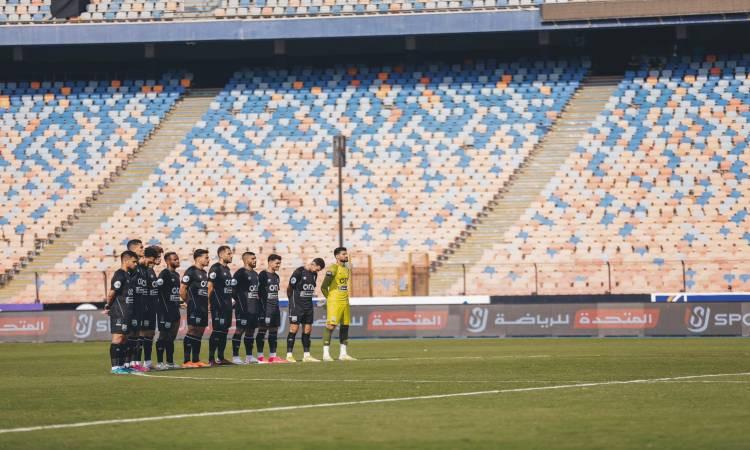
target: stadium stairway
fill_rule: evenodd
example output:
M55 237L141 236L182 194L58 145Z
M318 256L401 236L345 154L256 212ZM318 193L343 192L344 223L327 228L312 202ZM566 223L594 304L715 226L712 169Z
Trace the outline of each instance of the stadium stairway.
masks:
M0 304L15 297L28 285L34 283L36 273L44 273L50 270L67 255L76 248L120 207L147 178L159 164L174 148L202 117L220 89L191 89L174 107L151 136L138 150L125 167L108 183L104 185L83 210L74 217L72 221L64 226L58 236L44 246L29 264L0 289Z
M484 209L476 223L467 228L445 252L432 264L429 286L429 295L444 295L459 280L463 277L463 272L480 259L484 250L501 241L507 229L517 222L525 210L538 196L575 147L587 129L605 106L609 98L614 92L622 77L588 76L583 82L549 132L532 151L527 159L511 177L507 184L501 189Z

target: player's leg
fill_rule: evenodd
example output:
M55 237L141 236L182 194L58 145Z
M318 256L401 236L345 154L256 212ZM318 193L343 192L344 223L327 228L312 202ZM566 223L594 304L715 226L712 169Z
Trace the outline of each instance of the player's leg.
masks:
M213 330L210 337L209 344L209 365L219 365L232 364L224 358L224 355L229 327L231 324L231 310L228 318L226 313L216 309L212 317Z
M247 318L239 311L235 311L236 322L235 323L235 331L232 337L232 355L233 357L232 362L235 364L243 364L247 363L241 359L239 355L240 349L242 342L243 335L247 330L248 322Z
M268 329L269 358L269 363L286 363L287 361L277 356L278 330L281 324L280 314L280 310L277 309L271 313L270 322L267 319Z
M142 325L140 335L141 333L141 345L144 357L144 367L150 370L152 366L152 362L153 340L155 333L156 322L155 317L155 309L151 306L147 305L144 309Z
M255 333L257 326L257 314L249 314L246 328L244 338L244 344L246 353L246 357L245 362L249 364L253 364L258 363L258 359L253 356L253 348Z
M286 360L290 362L296 362L293 353L297 333L299 329L298 317L290 312L290 322L289 331L287 337L287 351Z
M323 361L329 362L334 360L330 355L330 344L333 333L336 327L341 321L343 317L343 310L341 307L341 302L329 302L326 304L327 312L326 329L324 330L323 341Z
M257 359L259 363L266 363L267 361L264 355L264 349L267 330L264 324L261 324L258 329L255 336L255 341L257 352Z
M348 339L350 322L351 322L351 310L350 306L347 302L343 307L343 311L340 328L339 334L340 346L340 353L339 360L346 361L352 361L357 359L348 355L347 350Z
M220 331L219 332L220 327L219 322L221 314L215 309L217 308L212 308L211 314L212 326L212 331L209 337L209 352L208 363L212 366L216 364L215 358L215 354L218 346Z
M172 323L173 325L170 331L169 336L166 347L166 363L168 369L175 369L181 367L175 364L174 360L175 342L179 329L179 317L177 321Z
M111 371L112 374L127 374L131 371L125 367L125 357L128 349L127 346L127 321L120 317L110 317L110 329L112 334L110 347Z
M217 356L218 360L221 364L228 365L232 365L231 361L227 360L225 357L225 353L228 337L229 330L231 326L232 318L232 313L231 309L223 313L221 335L218 343Z
M312 323L305 323L303 326L302 338L303 350L303 362L321 362L312 356L310 352L311 348L311 343Z

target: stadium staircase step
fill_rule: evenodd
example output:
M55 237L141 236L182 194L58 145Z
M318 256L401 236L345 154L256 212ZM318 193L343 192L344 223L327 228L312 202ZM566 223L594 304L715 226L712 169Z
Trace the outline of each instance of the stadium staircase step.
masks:
M201 118L220 89L192 89L176 104L146 142L141 146L125 166L106 183L99 190L68 223L62 226L57 236L52 236L27 265L0 289L0 304L16 296L29 284L33 284L35 279L34 274L47 272L51 270L95 231L138 189L158 165L174 148ZM32 298L26 300L33 302Z
M454 293L452 287L462 279L464 269L468 270L470 266L480 259L485 249L502 242L505 232L518 221L524 212L537 197L576 146L591 123L604 108L608 100L615 90L621 78L615 77L590 76L585 79L547 135L537 144L528 157L506 184L486 207L476 222L463 231L450 248L444 251L432 265L432 272L430 276L430 295L444 295Z

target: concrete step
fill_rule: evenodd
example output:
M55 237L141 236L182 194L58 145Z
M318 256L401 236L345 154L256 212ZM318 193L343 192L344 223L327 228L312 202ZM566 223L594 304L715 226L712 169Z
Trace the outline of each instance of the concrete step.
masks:
M549 132L535 148L510 180L496 196L496 200L490 202L476 224L466 229L447 251L440 256L430 277L430 287L429 291L431 295L442 295L455 293L455 286L462 286L462 281L464 266L468 269L479 261L486 249L505 242L504 235L509 228L514 226L572 152L588 128L603 109L620 81L620 77L588 77L581 85Z

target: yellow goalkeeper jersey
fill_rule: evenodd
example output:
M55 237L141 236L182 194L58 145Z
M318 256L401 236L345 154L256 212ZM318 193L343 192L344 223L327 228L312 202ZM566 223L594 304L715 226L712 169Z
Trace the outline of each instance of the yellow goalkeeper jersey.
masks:
M350 275L350 270L345 265L333 264L327 269L326 278L332 277L328 285L323 287L323 292L327 292L326 299L330 302L342 302L349 303Z

